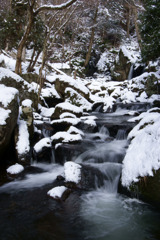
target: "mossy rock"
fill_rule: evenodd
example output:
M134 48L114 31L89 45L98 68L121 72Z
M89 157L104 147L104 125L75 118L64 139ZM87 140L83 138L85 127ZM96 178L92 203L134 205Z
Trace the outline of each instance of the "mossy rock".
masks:
M114 80L119 81L123 81L127 79L128 77L129 72L132 64L131 63L129 59L124 55L122 50L120 50L119 53L119 58L118 62L115 62L115 65L113 70L112 68L111 74Z
M17 124L18 115L19 111L18 94L17 92L14 97L12 101L8 104L7 108L2 107L7 110L10 110L10 114L8 116L6 120L6 124L4 125L0 125L0 156L2 156L8 148L10 144L12 135L13 134Z
M147 94L149 97L153 94L159 94L160 92L160 85L158 81L159 81L153 73L152 75L148 76L145 86L145 90Z
M154 171L154 176L150 176L140 177L138 183L133 183L130 187L131 192L132 192L137 196L144 201L149 203L154 206L160 209L160 169L156 171Z
M20 76L28 82L28 83L32 83L33 82L38 83L38 74L34 73L25 73L27 74L23 74Z

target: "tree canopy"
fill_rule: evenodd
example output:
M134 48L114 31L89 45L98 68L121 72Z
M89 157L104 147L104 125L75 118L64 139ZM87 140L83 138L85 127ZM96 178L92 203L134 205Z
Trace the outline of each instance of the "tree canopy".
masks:
M160 1L158 0L145 0L144 4L145 10L142 17L141 29L142 39L142 54L144 61L152 60L156 60L160 55L160 10Z

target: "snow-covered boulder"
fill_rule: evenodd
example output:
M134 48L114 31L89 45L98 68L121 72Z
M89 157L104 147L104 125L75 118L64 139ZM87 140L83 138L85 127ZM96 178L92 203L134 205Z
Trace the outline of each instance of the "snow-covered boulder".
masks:
M48 137L44 137L46 138L43 138L35 144L33 148L34 150L34 156L37 161L50 162L51 162L52 154L52 148L51 139Z
M71 88L66 88L65 93L65 99L70 103L76 106L80 107L85 111L89 111L91 110L92 104L85 98L79 93L73 89Z
M43 88L42 87L41 93L42 97L46 100L45 101L50 108L53 107L55 107L57 104L62 102L63 101L62 99L56 90L54 86L54 85L51 84L47 82Z
M73 188L73 187L77 187L81 180L81 167L82 169L81 165L78 164L74 162L70 161L69 161L64 164L64 173L65 181L67 186Z
M81 121L78 125L78 126L81 130L85 132L91 132L89 133L94 132L97 130L97 125L95 119L96 121L96 117L94 116L82 116L81 119Z
M60 115L65 112L69 112L77 116L78 117L80 117L81 116L83 111L82 108L79 107L72 104L68 102L62 102L64 103L57 104L55 108L55 110L52 116L51 117L52 121L53 119L57 119L60 118Z
M51 121L51 124L54 129L56 129L56 131L65 131L71 126L75 126L79 124L81 122L79 118L73 118L69 117L71 118L64 118L56 120Z
M23 79L23 78L11 71L11 70L0 67L0 84L4 84L5 86L12 87L16 88L19 92L19 97L21 102L22 101L26 99L31 99L33 102L33 107L36 108L37 108L38 102L38 86L35 82L29 83Z
M18 117L19 105L19 98L18 91L14 88L10 87L6 87L5 85L0 84L0 155L2 155L9 145L11 140L11 137L16 126Z
M122 185L137 193L138 192L142 198L149 202L151 202L160 205L160 192L159 188L160 174L160 118L160 109L154 108L130 120L135 121L139 121L139 122L128 135L128 138L131 142L127 150L126 155L123 161L122 178Z
M55 200L60 201L65 201L71 192L71 189L66 188L68 187L62 186L58 186L56 187L55 187L48 191L47 194L49 196Z
M133 76L133 71L136 73L134 74L139 75L143 72L138 71L141 69L141 71L143 71L143 67L142 66L140 67L140 64L136 64L141 60L140 53L141 52L137 50L138 48L137 44L135 43L136 44L132 46L131 44L121 46L119 53L115 62L115 66L113 67L111 71L113 79L119 81L123 81L127 79L131 79ZM135 70L137 71L134 71L134 66L135 66ZM140 68L139 70L137 69L139 66Z
M66 143L77 143L82 141L82 138L80 134L76 133L73 134L72 132L72 134L68 132L64 132L64 131L62 132L58 132L51 137L52 142L55 143L61 143L59 142Z
M113 79L119 81L123 81L127 79L128 79L129 72L132 64L130 61L129 57L127 56L130 54L124 46L120 49L119 53L114 69L112 71L112 75Z
M85 98L88 100L89 98L89 89L86 87L85 86L79 79L76 79L76 80L71 77L70 77L66 75L58 75L60 76L56 79L55 84L55 88L60 96L64 99L65 91L65 89L69 87L70 88L72 88L80 94Z

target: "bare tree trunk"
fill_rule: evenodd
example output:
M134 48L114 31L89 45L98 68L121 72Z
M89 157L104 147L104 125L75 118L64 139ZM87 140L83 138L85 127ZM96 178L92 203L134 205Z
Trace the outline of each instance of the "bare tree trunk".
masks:
M128 4L127 15L126 17L127 21L127 36L129 39L130 33L130 22L131 12L131 8Z
M30 61L30 62L27 68L27 72L31 72L31 65L32 65L35 54L35 48L32 53L32 55Z
M97 6L96 10L93 22L93 25L91 34L89 46L85 61L84 66L86 67L88 65L91 55L92 48L94 40L95 30L95 25L97 20L98 8Z
M137 38L139 44L140 50L142 48L141 41L142 40L141 37L138 24L137 22L138 18L137 13L137 8L135 7L133 7L134 21L135 27Z
M29 19L27 27L25 33L20 42L18 47L17 54L16 62L15 73L20 74L21 74L21 70L22 54L23 48L24 48L29 35L30 34L33 22L34 21L33 10L34 9L30 8L29 13Z
M26 58L26 47L24 45L22 52L22 61L25 62Z
M46 31L46 35L45 33L46 36L44 42L43 51L42 58L42 62L39 72L38 82L40 86L39 85L38 98L38 104L39 102L40 96L43 83L42 80L42 72L45 64L46 58L47 44L48 37L47 30Z
M32 72L34 69L34 67L36 63L41 52L42 51L38 51L34 61L33 60L29 70L27 69L28 72Z

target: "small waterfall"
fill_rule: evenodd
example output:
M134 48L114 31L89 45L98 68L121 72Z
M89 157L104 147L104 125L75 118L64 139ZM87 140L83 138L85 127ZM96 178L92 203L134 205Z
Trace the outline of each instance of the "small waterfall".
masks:
M91 164L91 166L98 168L98 170L102 173L103 179L103 186L99 187L99 180L97 176L95 176L95 185L97 189L101 188L109 193L117 193L118 185L121 172L122 166L121 164L117 163L104 163L100 164Z
M100 129L99 132L100 134L108 136L110 135L108 128L103 125Z
M50 137L50 130L49 130L45 128L43 128L42 131L43 137Z
M126 138L126 130L122 129L119 129L116 136L116 140L125 140Z
M52 164L55 163L55 152L53 148L51 148L51 162Z
M133 77L134 65L132 64L130 68L130 70L128 76L128 80L131 80Z

